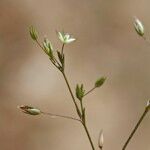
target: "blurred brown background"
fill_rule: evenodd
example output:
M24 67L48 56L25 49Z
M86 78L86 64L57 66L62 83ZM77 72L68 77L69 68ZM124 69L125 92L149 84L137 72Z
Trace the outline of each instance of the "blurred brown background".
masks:
M99 132L103 128L105 139L105 150L120 150L136 122L144 109L146 101L150 98L150 46L142 39L138 37L133 27L133 16L137 16L145 25L147 37L150 37L150 22L149 18L150 8L149 10L150 0L145 0L141 1L137 0L83 0L81 1L69 0L0 0L0 100L0 150L48 150L52 149L57 150L90 150L91 148L83 128L79 124L69 120L61 119L52 119L46 116L29 116L22 113L17 109L17 105L26 104L38 107L46 111L66 115L76 116L73 104L61 74L52 66L47 57L31 39L28 32L28 26L33 25L40 31L41 40L46 35L52 42L55 48L60 49L61 45L55 33L56 30L63 30L72 34L77 38L76 42L66 46L66 70L73 89L77 83L84 83L87 90L90 89L97 78L103 75L107 76L107 81L104 86L86 97L85 101L87 109L88 119L88 124L92 137L96 145ZM141 126L129 145L128 150L150 150L150 115L148 114Z

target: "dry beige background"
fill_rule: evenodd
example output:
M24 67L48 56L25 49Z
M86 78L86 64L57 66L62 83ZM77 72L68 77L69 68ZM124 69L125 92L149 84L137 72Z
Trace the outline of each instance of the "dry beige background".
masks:
M88 119L88 124L93 140L97 145L97 139L100 129L104 129L105 139L105 150L120 150L136 122L143 111L146 102L150 97L150 46L135 33L133 26L133 16L139 17L144 23L147 35L150 37L150 22L149 18L150 10L149 8L150 4L150 0L79 0L0 0L0 100L0 150L87 150L91 150L88 140L84 131L80 125L72 121L61 119L52 119L46 116L33 117L20 113L16 106L22 104L27 104L39 107L43 110L55 113L76 116L75 111L68 92L61 75L50 63L47 57L31 39L28 33L28 26L32 25L36 26L41 34L41 41L43 36L47 35L57 49L61 45L55 33L56 30L63 30L73 34L77 38L76 42L66 46L67 72L73 89L76 83L84 83L87 89L91 88L94 82L99 76L106 75L108 79L104 86L86 97L85 101L87 109ZM150 115L147 115L142 125L139 129L129 146L127 150L150 150Z

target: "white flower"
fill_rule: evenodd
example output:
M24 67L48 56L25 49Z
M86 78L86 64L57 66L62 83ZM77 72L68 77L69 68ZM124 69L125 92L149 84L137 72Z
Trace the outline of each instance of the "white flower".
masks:
M33 115L37 115L41 114L41 111L38 109L30 106L22 105L17 107L23 111L21 112L23 112L27 114Z
M58 37L63 44L68 44L76 40L76 39L71 36L70 34L62 32L58 32Z
M134 27L137 33L141 36L145 35L144 34L144 27L142 23L139 19L135 17Z

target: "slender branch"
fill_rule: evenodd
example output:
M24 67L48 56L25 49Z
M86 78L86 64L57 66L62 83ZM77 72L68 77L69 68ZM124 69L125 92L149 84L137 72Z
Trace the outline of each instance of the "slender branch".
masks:
M81 121L81 120L73 117L62 115L50 113L45 112L41 112L42 114L51 116L52 117L59 117L69 119L76 121L82 122Z
M80 118L81 118L81 113L75 100L75 98L73 94L68 81L66 76L64 72L62 72L62 73L67 85L72 98L76 108L76 110ZM92 148L92 150L95 150L94 145L92 141L91 137L87 128L86 124L82 121L82 124L85 130L87 135Z
M50 58L51 61L54 66L59 69L59 66L56 65L54 61L55 60L53 60Z
M63 43L61 51L62 56L63 54L65 44Z
M84 94L85 97L87 95L96 89L96 87L93 87L93 88Z
M35 40L38 45L41 49L45 51L44 49L38 40Z
M80 103L82 113L83 111L83 101L81 99Z
M85 123L82 123L83 126L85 130L91 145L92 149L93 150L95 150L95 148L90 135L87 127Z
M74 103L77 111L78 115L81 116L80 112L74 97L73 94L72 90L71 89L65 74L64 71L62 73L67 85L69 90ZM41 49L45 51L41 44L40 44L38 40L36 40L36 42L39 46ZM56 59L53 61L56 61L60 68L61 67L62 67ZM51 61L55 66L57 68L60 70L56 64L52 61ZM64 45L66 44L63 44L62 49L62 55L63 53Z
M75 98L72 91L67 78L64 72L62 72L64 78L70 93L74 104L76 108L77 113L79 116L80 117L81 117L81 113L75 100Z
M62 67L57 60L58 59L54 59L55 62L51 61L55 66L57 68L61 71L62 74L64 78L67 85L68 89L70 93L74 104L78 115L80 119L72 118L74 117L60 115L54 114L43 112L42 112L43 114L52 116L56 117L60 117L68 119L70 119L81 122L85 130L87 135L92 148L92 150L95 150L94 145L91 138L88 130L86 125L84 121L80 120L82 119L82 115L79 108L77 104L74 96L69 83L65 73L64 70L61 70L59 69L62 68ZM45 51L41 44L37 41L39 40L36 40L37 44ZM62 47L61 53L63 56L64 45L66 44L63 44ZM83 107L81 103L81 107L83 110ZM56 62L58 65L58 66L54 63ZM83 111L82 109L81 111ZM90 94L90 91L89 92Z
M125 150L130 141L138 128L146 115L147 114L149 110L147 106L144 112L137 123L135 127L129 136L122 149L123 150Z

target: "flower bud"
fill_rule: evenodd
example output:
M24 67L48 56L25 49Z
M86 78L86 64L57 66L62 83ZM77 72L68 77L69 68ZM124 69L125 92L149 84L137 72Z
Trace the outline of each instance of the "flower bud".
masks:
M144 34L144 27L141 21L137 18L135 18L134 27L137 33L141 36L145 35Z
M30 115L37 115L41 114L41 111L39 109L32 107L24 105L18 106L19 110L20 108L22 112Z
M76 88L76 97L81 101L84 95L85 91L82 83L80 87L77 83Z
M99 148L102 150L103 148L104 142L104 138L103 131L101 130L99 135L98 144Z
M100 78L95 82L95 86L96 88L102 86L104 83L106 79L106 77L102 77Z
M38 38L38 33L34 27L33 26L29 27L29 29L30 35L33 40L37 40Z
M150 100L148 100L147 103L146 109L149 110L150 110Z
M45 37L43 44L44 50L46 54L50 56L50 58L53 58L53 48L51 42L46 38Z

